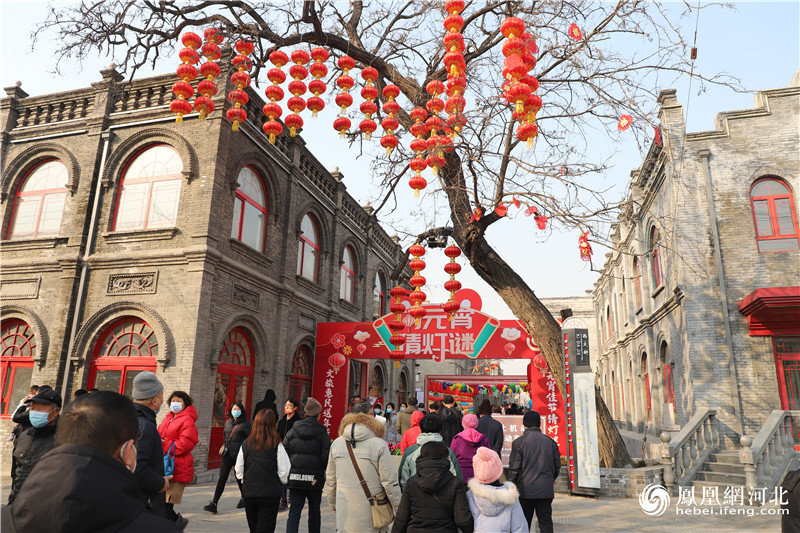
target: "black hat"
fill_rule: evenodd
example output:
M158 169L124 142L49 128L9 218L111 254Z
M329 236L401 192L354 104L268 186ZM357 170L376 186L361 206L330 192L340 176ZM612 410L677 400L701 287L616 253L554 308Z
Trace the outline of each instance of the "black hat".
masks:
M454 399L452 395L445 395L443 399L443 403L450 404L450 403L454 403Z
M540 414L536 411L528 411L523 417L523 425L526 427L540 427L541 423L541 419Z
M50 404L55 404L59 409L62 405L62 398L56 391L51 388L42 387L35 396L25 402L27 404L31 403Z

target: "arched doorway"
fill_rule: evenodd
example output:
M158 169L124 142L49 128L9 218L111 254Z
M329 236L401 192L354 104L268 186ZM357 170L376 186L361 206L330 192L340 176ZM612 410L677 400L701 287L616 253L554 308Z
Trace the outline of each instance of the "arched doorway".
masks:
M232 404L236 402L242 402L251 416L252 383L254 371L254 352L252 339L247 331L240 327L235 327L228 332L224 339L220 349L215 384L212 411L211 431L209 448L208 469L217 468L221 465L221 457L218 452L224 440L223 431L226 418Z
M0 415L7 418L11 416L22 398L26 395L30 386L33 369L33 359L36 342L33 330L30 325L20 319L13 318L0 323L0 363L1 375L0 379L2 394L0 401Z
M89 376L88 387L111 391L130 396L135 376L144 371L156 371L157 364L156 359L159 353L159 341L150 325L138 317L126 316L112 322L102 332L94 346Z
M372 371L369 394L371 398L382 398L385 390L385 385L384 372L382 367L378 362L374 367Z
M312 378L312 363L313 359L310 349L304 345L300 345L295 352L291 366L291 373L289 383L288 397L296 399L298 401L302 402L311 394Z
M404 368L400 375L399 380L396 402L397 402L396 409L399 410L401 403L406 402L406 396L408 392L408 381L407 372Z

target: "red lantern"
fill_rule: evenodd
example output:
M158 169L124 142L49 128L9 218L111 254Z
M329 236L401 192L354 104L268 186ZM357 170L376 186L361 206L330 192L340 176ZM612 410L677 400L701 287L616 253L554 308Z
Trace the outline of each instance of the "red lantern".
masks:
M351 122L349 118L345 117L339 117L333 122L334 129L340 133L340 137L344 138L347 132L351 126Z
M372 85L379 75L378 71L373 67L368 66L363 68L361 72L361 76L365 81L366 85Z
M632 116L625 114L620 117L618 124L618 130L621 131L627 130L630 126L633 120Z
M377 105L372 101L365 101L361 103L359 108L361 112L365 114L366 118L371 119L372 115L377 112Z
M201 38L196 34L192 32L188 32L183 35L181 40L183 45L188 48L195 50L201 46L202 42Z
M354 59L346 55L339 57L337 63L338 67L342 70L345 75L346 75L348 71L353 69L355 67L355 63Z
M461 266L456 262L456 258L461 255L461 250L456 246L452 245L445 248L444 253L449 258L449 262L445 264L444 269L446 273L450 275L450 279L445 284L445 289L450 291L450 300L443 305L444 311L449 314L451 321L456 311L459 309L459 303L454 300L455 292L460 289L461 284L455 280L455 275L461 271Z
M234 48L240 55L235 56L232 61L233 66L238 70L231 75L231 81L236 85L237 89L231 91L228 98L235 106L227 111L226 116L232 123L232 130L237 131L240 123L244 122L247 118L247 112L241 107L249 101L249 98L243 89L250 85L250 76L246 71L252 67L252 62L247 56L253 52L254 48L254 44L249 41L240 40L236 42Z
M209 43L217 45L222 44L224 38L219 29L214 27L208 27L204 32L204 39Z
M547 362L544 358L540 352L533 359L533 363L536 368L543 374L545 374L548 368Z
M520 141L526 142L528 149L531 149L533 146L533 142L534 138L538 135L538 129L537 125L529 122L524 122L519 125L517 129L517 136Z
M516 17L509 17L501 24L500 29L501 33L508 39L521 36L525 30L525 26L524 22L520 19Z
M534 217L536 223L538 228L542 230L546 229L547 222L549 217L536 213Z
M245 110L239 107L232 107L227 110L226 115L227 119L232 122L232 131L238 131L238 125L243 122L247 120L247 115Z
M393 135L386 135L382 137L380 142L382 147L386 148L386 154L389 155L393 149L397 147L398 143L397 137Z
M271 102L277 102L283 99L284 95L284 91L280 87L276 85L267 86L265 90L265 94Z
M463 19L460 15L456 14L452 14L444 19L443 24L445 29L449 32L460 32L463 27L464 23Z
M207 115L214 111L214 105L213 101L209 98L205 96L199 96L195 98L194 104L194 108L199 114L202 120Z
M236 85L238 89L242 89L248 87L251 83L251 79L248 73L243 71L237 71L232 74L231 79L235 86Z
M316 96L310 97L307 101L307 105L308 109L312 111L312 118L316 117L319 111L321 111L325 106L324 100Z
M355 81L351 76L347 75L343 75L337 78L337 86L341 89L346 92L353 88Z
M253 42L245 40L240 40L235 43L234 48L238 54L245 55L243 56L248 56L253 53L255 46Z
M359 127L360 131L365 134L366 140L370 141L372 133L377 129L377 123L373 120L369 119L365 119L360 122Z
M192 112L192 107L191 103L183 99L179 98L172 101L170 105L170 110L177 115L176 120L178 123L182 122L182 117Z
M427 168L427 164L423 154L427 149L426 141L422 138L429 130L424 122L427 117L427 112L422 108L416 107L409 113L415 123L410 130L415 137L410 146L410 148L418 155L409 162L409 168L416 173L410 178L409 185L415 192L415 197L419 197L421 191L427 186L427 181L419 174Z
M465 4L464 0L447 0L444 5L446 12L453 14L458 14L464 10Z
M287 108L294 113L298 114L302 112L306 107L306 103L304 99L295 96L287 99Z
M419 326L420 320L427 313L421 303L425 301L426 295L419 289L425 284L426 280L420 273L425 268L425 263L420 259L425 253L424 247L419 244L414 244L409 249L409 254L415 258L410 264L414 262L414 274L408 282L415 288L408 297L413 303L413 307L409 310L409 314L415 318L417 327Z
M448 78L446 88L446 92L448 96L455 96L463 94L466 86L466 80L465 76L456 76L448 75Z
M506 216L508 208L505 204L500 204L495 207L495 212L499 217L503 217Z
M441 81L437 80L431 80L426 86L426 90L428 94L435 98L438 95L443 93L445 89L444 85Z
M463 53L465 49L464 40L462 34L457 32L450 32L445 35L443 42L447 51L454 52Z
M334 373L338 374L338 370L346 363L346 359L342 353L341 355L338 351L329 357L329 363L334 370Z
M335 98L335 104L341 108L341 113L344 114L347 107L351 106L353 102L352 96L349 93L343 92L338 94Z
M297 130L301 129L303 125L303 119L299 115L295 114L290 114L285 117L284 122L290 130L290 136L293 137L296 135Z
M391 357L395 362L396 367L399 367L399 361L403 359L405 354L402 348L406 340L402 333L405 326L401 319L403 313L406 309L401 300L408 294L408 291L402 287L396 286L390 290L390 294L393 299L390 303L390 311L395 314L394 320L389 321L388 325L392 333L390 338L390 342L395 348L391 353Z
M249 98L246 92L242 90L238 89L234 89L229 93L228 97L229 101L237 107L241 107L247 104L249 100Z
M177 74L180 79L186 82L190 82L196 78L198 72L197 68L190 64L180 64L177 69Z
M572 23L569 27L568 31L568 35L573 39L577 41L583 40L582 39L582 33L579 27L574 23Z
M587 262L591 261L592 250L588 240L589 231L585 231L579 238L579 246L580 256L583 261Z
M451 75L457 76L463 74L466 67L465 60L463 54L457 51L448 51L443 58L443 62Z
M269 138L269 142L274 145L275 138L282 133L283 129L282 125L278 121L274 120L269 120L264 123L262 128L264 132Z

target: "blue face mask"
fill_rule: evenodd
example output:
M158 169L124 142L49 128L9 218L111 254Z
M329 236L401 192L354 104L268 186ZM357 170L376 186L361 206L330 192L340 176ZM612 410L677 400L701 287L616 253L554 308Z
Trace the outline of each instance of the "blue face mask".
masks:
M386 411L387 414L391 413L394 410L391 408L387 408Z
M231 413L234 418L238 418L241 414L241 411L237 409L238 410L232 410Z
M374 413L376 414L380 414L381 410L377 408L375 410L374 408Z
M32 426L36 428L40 428L46 426L49 421L49 417L52 411L48 412L34 411L29 411L29 419Z
M171 401L170 408L173 413L177 413L183 410L184 406L184 404L180 402L172 402Z

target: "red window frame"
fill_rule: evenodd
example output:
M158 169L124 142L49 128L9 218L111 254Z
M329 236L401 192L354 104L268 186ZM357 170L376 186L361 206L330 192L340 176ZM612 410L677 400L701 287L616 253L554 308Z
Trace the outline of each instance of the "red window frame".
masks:
M351 247L348 245L344 247L341 271L341 280L342 286L340 289L340 299L344 300L350 303L355 303L355 284L356 270L355 255ZM353 265L353 270L351 270L345 266L344 254L350 253L351 262Z
M615 376L615 374L612 370L612 376L611 374L612 381L613 397L613 401L614 417L618 417L617 406L617 388Z
M649 372L647 365L647 354L643 352L641 363L641 370L643 375L645 388L646 414L648 422L652 421L652 406L650 385Z
M660 356L664 374L664 383L666 394L666 401L672 404L677 413L677 408L675 399L673 375L674 362L667 363L667 357L668 345L665 340L661 342L661 351Z
M795 410L800 408L800 398L789 398L789 389L795 390L791 381L794 371L800 370L800 337L772 337L773 349L778 385L781 409L788 410ZM790 420L790 427L794 440L795 451L800 451L800 420L793 416Z
M606 312L606 322L608 334L609 339L613 338L610 307L611 306L607 305Z
M634 256L633 265L635 273L636 285L637 305L637 309L641 307L643 301L642 297L641 276L640 266L638 258Z
M33 356L36 345L35 336L32 328L24 320L13 318L2 321L0 339L0 390L2 394L2 412L0 412L0 418L9 419L18 405L12 405L11 393L14 389L14 385L17 369L22 368L32 368L34 363ZM30 380L24 388L26 393L30 386ZM17 342L22 338L22 344ZM7 342L13 338L13 342ZM28 355L24 355L26 350Z
M267 230L268 212L268 205L263 206L242 191L240 187L236 189L234 202L240 201L242 205L239 211L239 220L234 222L238 228L235 239L245 244L242 240L242 235L244 231L245 227L244 217L245 213L245 204L248 204L264 214L264 224L262 241L261 245L261 249L256 251L263 253L265 252ZM244 167L252 171L258 179L265 199L265 203L268 204L268 199L263 179L257 170L250 166Z
M92 354L92 362L89 377L89 388L95 387L98 370L103 371L120 371L120 384L117 392L124 395L128 371L156 371L157 363L156 359L157 353L154 349L159 349L159 341L153 329L146 321L134 316L126 316L115 320L107 325L95 343ZM122 324L130 324L130 330L126 326L118 336L113 333ZM109 351L101 355L102 347L109 344ZM116 344L119 347L114 355L109 355ZM134 334L140 340L138 344L134 344ZM144 336L144 328L151 330ZM138 352L136 356L130 355L134 350ZM129 335L130 339L121 339ZM127 350L128 355L122 355ZM106 341L112 340L111 344Z
M651 258L654 282L654 287L657 288L661 286L663 282L663 274L660 247L660 233L654 225L650 232L650 242Z
M160 147L166 147L172 149L180 159L180 154L170 145L164 143L148 145L137 152L129 159L123 170L116 197L113 223L111 231L117 231L118 219L120 211L120 203L125 183L131 184L144 183L148 183L145 205L143 211L143 218L139 227L126 228L118 231L133 231L150 229L148 226L150 205L152 197L152 184L156 182L169 181L178 181L182 183L182 175L181 173L141 178L126 179L126 175L131 165L148 150ZM180 206L180 192L177 202Z
M787 183L774 177L764 177L755 181L751 187L750 198L751 211L757 243L757 248L760 253L779 253L789 251L797 251L797 249L789 250L768 250L762 251L760 243L764 241L790 239L795 238L798 242L798 248L800 248L800 232L798 229L798 223L797 214L792 192ZM789 234L781 234L777 213L776 200L788 200L792 219L792 226L793 232ZM762 236L759 233L758 225L756 219L755 202L760 201L767 201L768 215L771 228L771 234ZM753 190L756 186L765 181L773 181L778 183L787 189L788 193L753 196Z
M313 366L313 359L310 348L305 345L299 345L296 350L292 360L289 382L289 397L290 397L302 402L304 398L310 396L312 384Z
M377 317L383 316L386 312L386 284L384 280L384 277L379 270L376 274L374 293L374 298L377 300L379 309L377 309Z
M301 232L299 239L299 254L297 275L301 276L314 282L318 282L319 260L320 251L319 242L319 227L315 218L310 213L306 213L301 221L302 228L302 221L307 217L310 221L314 229L315 235L313 240L307 237ZM303 275L304 268L304 264L306 260L306 252L307 248L311 250L312 259L314 263L313 273L313 280Z
M51 158L40 161L31 167L20 182L15 196L8 228L7 227L6 239L11 240L29 238L36 238L40 236L40 232L39 228L41 221L41 216L44 205L45 197L49 195L68 193L69 189L66 187L23 192L24 186L37 169L47 163L56 161L66 168L62 161L56 158ZM33 233L20 236L13 236L12 233L16 219L18 205L21 197L32 197L39 196L41 197L36 214L33 229ZM54 233L45 233L41 236L57 236L60 232L60 223L59 230ZM63 221L63 205L62 207L62 223Z

